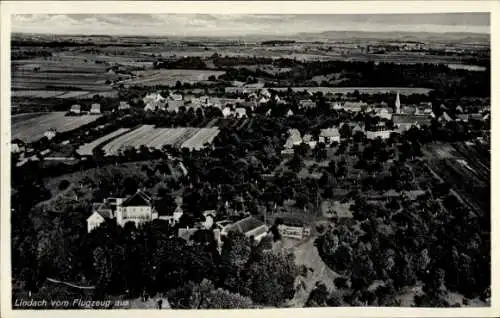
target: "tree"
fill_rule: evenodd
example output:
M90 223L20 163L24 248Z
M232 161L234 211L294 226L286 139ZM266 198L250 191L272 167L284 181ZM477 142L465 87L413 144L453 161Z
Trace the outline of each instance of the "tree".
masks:
M125 196L130 195L131 195L137 192L138 188L138 181L131 177L128 177L124 179L123 186L123 193Z
M287 255L282 254L264 253L260 259L251 264L248 274L246 275L248 284L252 299L256 302L262 304L277 306L281 305L285 300L293 298L295 291L295 278L299 275L299 270L295 262L293 254Z
M232 293L221 288L216 289L213 283L208 280L204 280L198 284L190 281L181 287L168 292L167 295L172 308L177 309L247 309L253 307L253 303L251 299L236 293Z
M350 139L352 132L352 130L349 124L348 123L344 123L340 128L339 131L340 137L343 139Z
M212 291L206 296L205 301L200 308L219 309L248 309L254 306L251 298L247 297L241 295L236 293L232 293L223 289L219 288L213 291Z
M361 256L357 257L353 260L351 276L352 288L355 290L359 290L369 286L372 283L376 276L373 263L371 259L366 255Z
M300 171L304 165L304 163L302 159L299 155L295 154L292 158L288 163L288 167L294 172L296 173Z
M114 268L113 267L113 262L110 253L106 249L101 247L98 247L94 250L93 255L94 267L96 274L96 285L99 291L106 291L110 285L113 273Z
M347 278L339 276L334 279L334 283L337 288L340 289L347 288L348 286L347 284L348 280Z
M329 293L327 288L325 284L324 283L316 282L315 286L310 293L310 294L306 302L305 307L323 307L327 306L327 304Z
M232 231L224 238L221 254L221 265L223 269L221 273L222 277L221 277L224 284L229 290L237 290L240 283L241 272L249 260L251 255L251 242L243 233Z
M61 181L58 186L59 190L61 191L65 190L69 187L70 183L68 180L64 179L62 180Z

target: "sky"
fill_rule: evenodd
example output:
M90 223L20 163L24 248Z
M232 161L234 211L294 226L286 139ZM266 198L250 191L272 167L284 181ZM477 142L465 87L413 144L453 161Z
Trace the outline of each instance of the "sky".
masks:
M436 13L431 14L352 14L296 15L260 14L256 15L234 14L217 15L213 14L40 14L12 15L12 31L24 33L119 35L165 36L233 36L256 35L291 35L303 32L308 33L315 33L329 31L425 32L438 33L456 32L471 33L490 33L490 18L489 13Z

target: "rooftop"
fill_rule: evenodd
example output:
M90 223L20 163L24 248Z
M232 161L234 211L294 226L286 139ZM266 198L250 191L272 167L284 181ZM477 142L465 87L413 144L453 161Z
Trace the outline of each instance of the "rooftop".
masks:
M392 119L395 125L396 124L408 124L412 123L423 124L427 124L427 125L431 123L431 118L427 115L420 115L400 114L393 114Z
M125 200L122 205L123 207L134 206L151 206L151 199L148 195L141 191L137 191L137 192Z
M265 224L261 221L255 218L256 217L249 216L230 225L229 225L227 230L228 232L233 231L237 231L243 233L247 233Z
M339 130L336 128L328 128L326 129L322 129L321 132L320 136L325 137L336 137L340 136Z

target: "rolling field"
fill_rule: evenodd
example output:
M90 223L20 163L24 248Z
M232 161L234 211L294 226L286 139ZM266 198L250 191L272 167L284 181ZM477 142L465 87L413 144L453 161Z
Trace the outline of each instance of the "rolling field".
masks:
M330 93L333 94L343 94L352 93L357 90L361 94L390 93L394 93L398 92L402 95L419 94L428 94L432 89L425 88L411 87L292 87L292 90L296 92L304 91L304 90L312 93L321 92L324 94ZM271 88L278 91L285 91L289 88L283 87L277 88Z
M69 131L92 122L101 116L81 116L75 117L65 116L66 112L51 112L49 113L44 113L34 117L25 115L15 120L16 116L13 116L11 134L12 132L12 139L18 138L26 142L32 142L42 138L45 132L50 129L55 129L59 132Z
M490 212L491 166L490 157L484 145L467 145L464 143L457 143L453 144L449 144L444 147L440 144L427 146L424 153L428 159L429 164L435 172L442 179L448 182L452 187L467 204L471 208L477 213L486 214Z
M193 136L182 144L180 148L187 148L191 150L193 149L198 150L204 147L205 143L212 143L214 139L219 133L220 132L218 128L214 127L215 128L202 128Z
M38 117L44 114L45 113L39 112L36 112L32 113L27 113L15 114L11 116L11 121L12 123L16 123L24 120L28 120L29 119Z
M118 95L117 91L65 91L35 90L17 90L11 92L11 97L16 98L53 98L64 99L73 98L86 99L90 99L96 94L100 95L106 98L114 98Z
M57 57L57 56L47 59L38 58L12 61L12 70L11 85L12 89L24 90L54 91L52 90L69 90L71 89L91 92L98 91L108 91L112 88L105 81L110 80L120 79L121 75L106 72L110 65L103 63L96 63L95 60L88 60L84 54L80 59L76 56L64 57ZM46 98L39 93L35 95L28 95L24 97L37 97Z
M174 147L185 147L191 149L199 149L203 147L206 142L210 143L219 132L218 127L210 128L194 128L190 127L174 128L156 128L152 125L143 125L143 126L124 134L104 145L103 150L106 155L116 155L122 150L129 148L139 148L143 146L150 148L160 149L165 145L170 145Z
M43 90L35 91L31 90L28 90L24 91L12 91L11 93L11 97L21 97L21 98L25 97L46 98L51 98L55 97L59 95L62 95L66 92L62 91L53 91Z
M95 140L89 143L82 145L77 149L77 154L89 156L93 154L94 147L95 148L101 144L106 142L116 137L129 131L131 129L127 128L121 128L109 134Z
M225 73L226 72L220 71L196 70L170 69L162 69L160 70L153 70L139 71L135 72L138 77L133 79L123 81L123 84L128 85L140 85L144 86L165 85L171 86L175 85L178 80L184 83L192 83L200 81L206 81L212 74L216 77Z

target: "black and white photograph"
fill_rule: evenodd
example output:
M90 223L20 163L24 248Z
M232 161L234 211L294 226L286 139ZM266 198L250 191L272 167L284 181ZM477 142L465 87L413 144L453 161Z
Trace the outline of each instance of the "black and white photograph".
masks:
M2 229L9 227L9 243L2 241L2 249L9 249L9 266L10 310L112 310L117 309L172 310L367 307L409 308L492 308L491 163L492 96L491 12L452 11L447 12L351 13L326 12L294 14L276 12L238 13L117 12L87 13L16 13L10 15L9 48L9 105L1 103L10 127L2 127L3 159L9 156L9 166L2 165L2 184L10 188L6 199L2 193Z

